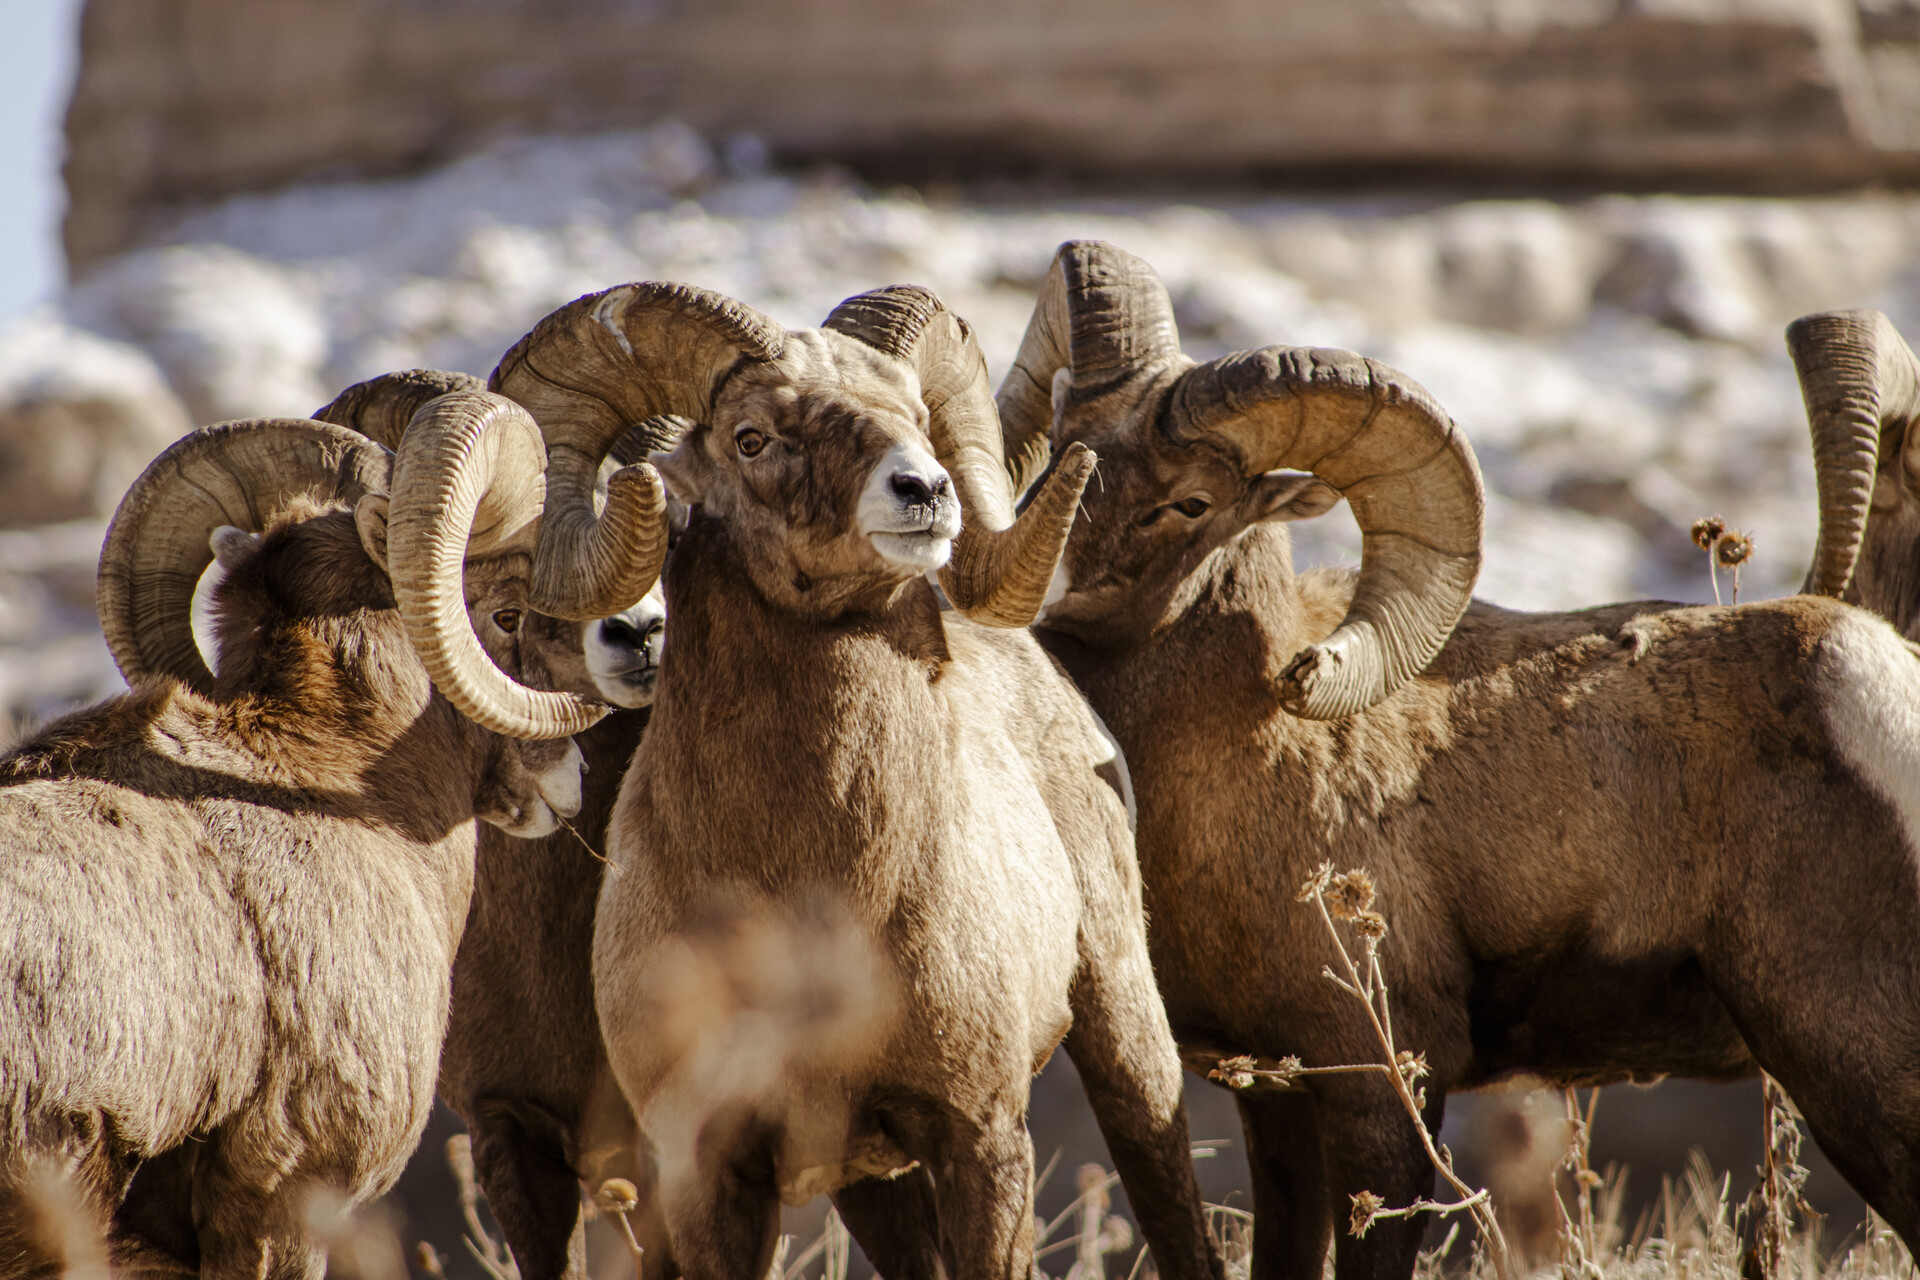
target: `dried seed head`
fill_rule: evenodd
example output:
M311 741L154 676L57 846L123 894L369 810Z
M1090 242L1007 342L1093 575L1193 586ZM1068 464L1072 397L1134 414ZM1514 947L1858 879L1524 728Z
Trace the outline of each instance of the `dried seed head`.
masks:
M1716 515L1711 517L1696 520L1691 527L1691 537L1697 547L1709 552L1727 529L1723 517Z
M1363 1237L1385 1205L1383 1199L1369 1190L1363 1190L1351 1196L1352 1211L1349 1230L1351 1235L1357 1238Z
M1251 1056L1241 1055L1221 1059L1209 1073L1209 1078L1221 1083L1230 1089L1246 1089L1254 1083L1255 1060Z
M631 1212L638 1207L638 1190L631 1181L623 1178L611 1178L602 1182L595 1198L598 1206L602 1211L612 1214Z
M1415 1083L1429 1075L1430 1070L1424 1051L1417 1054L1410 1050L1401 1050L1396 1057L1396 1065L1403 1079L1410 1084Z
M1352 928L1370 943L1376 943L1385 937L1388 931L1387 922L1381 913L1369 909L1356 913L1352 918Z
M1721 536L1713 545L1713 557L1720 567L1733 568L1749 561L1753 552L1753 541L1751 535L1737 531L1729 531Z
M1333 874L1331 862L1323 862L1303 885L1297 895L1297 901L1307 902L1326 889Z
M1376 892L1374 881L1365 869L1353 869L1346 873L1333 877L1326 891L1329 910L1336 919L1357 920L1371 912Z
M1076 1183L1084 1202L1090 1207L1104 1213L1110 1206L1110 1197L1107 1190L1108 1171L1096 1162L1081 1165L1076 1174Z

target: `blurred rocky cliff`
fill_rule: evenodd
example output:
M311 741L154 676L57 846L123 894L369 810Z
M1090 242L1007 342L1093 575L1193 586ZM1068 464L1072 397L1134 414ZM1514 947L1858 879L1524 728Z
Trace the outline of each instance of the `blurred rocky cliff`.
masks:
M507 133L618 130L676 117L713 138L750 132L784 158L859 161L921 175L943 168L1194 177L1304 175L1372 181L1438 176L1524 187L1563 180L1610 186L1799 191L1920 178L1920 8L1911 0L1125 0L812 0L204 0L91 0L85 12L82 67L69 118L67 250L80 269L137 242L166 214L209 198L322 177L388 175L449 158Z

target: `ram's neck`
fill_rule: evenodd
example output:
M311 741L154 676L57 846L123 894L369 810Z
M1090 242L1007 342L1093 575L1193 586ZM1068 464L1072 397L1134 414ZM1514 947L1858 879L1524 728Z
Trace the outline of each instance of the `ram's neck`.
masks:
M952 765L950 710L936 687L949 661L937 603L924 582L911 583L880 613L826 623L796 617L765 602L719 547L690 546L683 540L667 574L668 618L659 696L630 781L647 789L647 842L702 861L709 875L772 875L798 882L841 879L876 850L901 849L938 837Z
M1317 573L1295 576L1284 530L1257 527L1212 554L1175 590L1157 625L1137 638L1090 642L1040 628L1035 635L1062 663L1132 756L1136 749L1124 727L1136 725L1141 734L1162 734L1173 724L1193 723L1213 715L1215 707L1251 711L1278 704L1274 681L1293 655L1336 628L1352 589L1348 576Z

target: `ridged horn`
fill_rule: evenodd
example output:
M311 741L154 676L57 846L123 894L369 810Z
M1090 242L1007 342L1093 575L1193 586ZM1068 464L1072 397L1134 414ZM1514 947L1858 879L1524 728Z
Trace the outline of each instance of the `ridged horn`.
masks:
M489 382L490 388L524 406L539 425L548 449L547 502L535 562L532 608L553 616L578 619L602 618L632 606L652 587L664 560L667 540L663 491L657 474L644 462L625 467L608 479L605 511L596 519L592 502L600 463L626 432L661 414L703 421L722 382L741 360L775 360L784 348L785 331L761 314L723 295L676 283L643 282L587 295L547 316L504 356Z
M935 453L952 477L964 524L939 579L953 605L978 623L1009 628L1028 627L1039 613L1095 460L1085 446L1077 446L1053 469L1044 489L1018 518L994 403L989 391L985 361L970 327L928 290L917 286L894 286L847 298L828 318L822 328L843 333L912 366L918 376Z
M312 415L315 420L353 429L396 452L413 416L428 402L453 392L485 390L486 381L468 373L425 369L414 369L382 375L354 384Z
M505 397L483 391L462 391L438 398L423 406L406 431L394 463L388 539L388 567L403 626L435 685L457 710L487 730L522 739L565 737L585 730L609 710L565 692L536 691L518 683L494 665L474 634L463 590L466 559L521 547L532 554L542 523L544 446L538 426L524 408Z
M1884 314L1872 309L1815 313L1792 322L1785 336L1798 377L1812 435L1819 508L1819 529L1813 561L1802 590L1811 594L1841 596L1851 582L1865 533L1879 459L1884 449L1911 447L1911 429L1920 412L1920 368L1911 349Z
M1169 363L1189 364L1180 350L1171 301L1153 268L1142 260L1104 241L1068 241L1059 247L1044 282L1016 358L997 395L1004 451L1016 494L1024 493L1046 469L1053 414L1053 380L1059 369L1070 369L1077 401L1083 401Z
M202 694L212 694L214 679L195 645L190 619L191 601L199 579L213 557L208 538L217 527L230 524L256 533L295 496L350 505L369 492L386 492L391 456L375 442L338 426L298 418L228 422L194 431L167 447L132 485L117 509L104 541L97 578L97 608L109 651L130 686L162 675L176 677Z
M1175 383L1160 427L1174 443L1212 442L1233 452L1246 476L1283 468L1311 472L1343 494L1363 535L1362 568L1347 615L1333 635L1297 655L1282 674L1281 703L1296 716L1328 720L1354 714L1381 701L1431 662L1469 604L1481 559L1485 500L1477 462L1463 435L1425 389L1395 370L1350 352L1277 346L1231 355L1191 369Z

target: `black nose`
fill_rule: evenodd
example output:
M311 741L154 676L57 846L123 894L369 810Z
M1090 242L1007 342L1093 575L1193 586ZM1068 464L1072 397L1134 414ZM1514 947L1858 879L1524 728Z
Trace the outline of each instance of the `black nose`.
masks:
M948 479L944 476L931 484L923 477L913 472L897 472L889 480L891 490L903 501L911 505L929 505L948 490Z
M638 631L625 619L614 617L604 618L600 623L603 639L610 644L617 644L637 647L641 642L641 637Z

